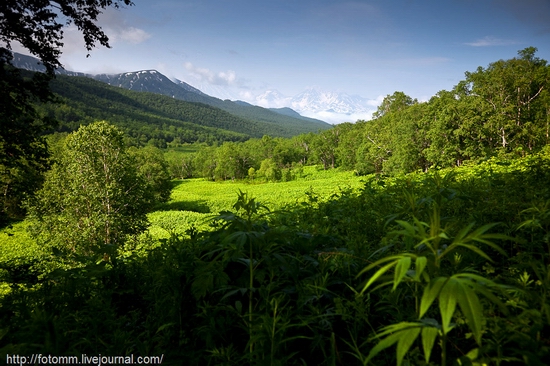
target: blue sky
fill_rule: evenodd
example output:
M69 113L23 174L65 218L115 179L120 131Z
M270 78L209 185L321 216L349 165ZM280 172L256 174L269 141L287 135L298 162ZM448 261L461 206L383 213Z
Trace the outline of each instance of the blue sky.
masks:
M88 58L75 29L68 29L62 61L66 68L90 73L135 71L145 69L156 69L170 77L175 77L216 96L248 100L268 89L275 89L283 94L291 96L313 86L332 91L342 91L374 100L398 90L421 100L426 100L440 90L450 89L464 77L464 72L487 66L491 62L516 56L518 50L531 46L538 47L538 57L550 60L550 0L363 0L359 1L297 0L203 0L199 1L173 0L134 0L135 6L120 10L109 10L102 15L101 24L111 39L112 49L96 48Z

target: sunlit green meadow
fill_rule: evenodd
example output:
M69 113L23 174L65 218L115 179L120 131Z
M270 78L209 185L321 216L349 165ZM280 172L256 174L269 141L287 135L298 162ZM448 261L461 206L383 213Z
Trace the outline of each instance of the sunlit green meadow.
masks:
M252 197L272 210L280 209L298 202L303 202L307 200L307 192L312 193L320 197L326 197L345 189L357 190L362 187L362 179L352 172L335 170L325 171L315 167L305 167L300 177L293 181L272 183L248 181L231 181L215 182L202 179L189 179L174 182L175 186L169 202L160 206L158 211L149 214L150 225L150 234L154 237L166 237L173 233L183 234L192 227L201 230L208 230L210 219L221 211L230 210L235 202L239 191L245 192Z
M298 202L302 202L307 200L306 192L312 193L320 197L327 197L344 189L356 190L362 187L363 178L357 176L352 172L335 169L326 171L314 166L307 166L295 181L270 183L255 181L229 181L215 182L202 179L191 179L174 181L174 188L169 202L158 206L158 210L148 214L150 225L148 233L154 238L167 238L171 233L184 234L192 227L201 230L208 230L210 219L220 212L226 210L231 210L233 205L236 201L239 190L245 192L272 210L280 209ZM14 224L12 228L7 228L0 230L0 243L2 250L0 254L0 261L4 261L10 258L26 256L39 250L37 245L28 234L25 222Z

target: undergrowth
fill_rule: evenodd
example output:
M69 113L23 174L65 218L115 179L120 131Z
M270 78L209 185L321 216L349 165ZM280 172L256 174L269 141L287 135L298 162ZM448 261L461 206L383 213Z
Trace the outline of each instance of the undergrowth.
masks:
M145 236L120 248L116 262L89 259L74 267L37 267L3 261L3 280L11 290L0 300L0 348L3 353L27 355L34 353L62 355L99 354L124 355L131 354L152 355L165 354L165 364L222 365L364 365L411 364L422 365L545 364L550 356L550 152L514 160L492 159L473 166L389 178L368 176L360 192L343 187L327 197L309 189L306 198L288 206L273 207L249 192L239 191L233 207L208 213L212 218L204 229L191 225L184 230L180 227L195 218L169 209L162 237ZM45 262L56 256L43 256ZM16 280L11 274L20 271Z

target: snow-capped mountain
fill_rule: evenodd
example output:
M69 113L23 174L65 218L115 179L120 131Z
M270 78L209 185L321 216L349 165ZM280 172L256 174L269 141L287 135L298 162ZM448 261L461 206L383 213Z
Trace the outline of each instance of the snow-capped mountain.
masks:
M184 82L176 79L172 81L167 77L161 73L155 70L141 70L141 71L121 73L119 74L102 74L92 75L88 76L111 85L135 91L145 91L175 96L182 92L181 88L187 92L195 93L199 95L208 96L199 90Z
M190 85L183 81L174 78L173 81L173 82L187 91L196 93L197 94L204 96L209 96L200 90Z
M309 88L293 97L289 97L282 94L276 90L269 90L257 96L254 102L261 106L271 108L279 108L286 107L291 108L300 114L308 117L317 118L333 123L350 122L354 122L359 119L370 119L380 100L372 100L355 95L351 95L341 92L337 92L325 91L318 88Z
M317 88L309 88L290 99L290 107L299 112L318 112L323 111L350 115L355 113L368 112L372 110L372 105L368 104L368 100L359 96L351 96L345 93L339 92L324 91Z
M260 106L268 108L277 108L290 107L291 103L291 97L287 97L282 94L276 90L268 90L263 93L259 95L255 98L255 103Z

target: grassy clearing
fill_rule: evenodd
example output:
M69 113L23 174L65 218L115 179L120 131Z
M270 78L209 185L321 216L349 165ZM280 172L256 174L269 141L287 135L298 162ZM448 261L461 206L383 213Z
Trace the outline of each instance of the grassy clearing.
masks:
M320 170L316 167L305 167L301 176L296 180L288 182L264 183L258 183L246 181L231 181L215 182L202 179L192 179L175 181L176 186L172 192L171 200L167 203L159 206L159 210L148 215L151 222L150 233L153 237L166 237L172 232L183 234L193 226L200 230L208 230L208 220L220 212L226 210L231 210L239 191L246 192L252 197L272 210L282 209L286 206L307 200L307 192L312 193L320 197L326 197L345 189L357 190L363 186L361 178L348 171L332 170L328 171Z
M175 186L172 191L171 200L164 204L160 205L158 210L148 215L150 221L149 234L154 238L168 238L171 232L180 234L184 234L192 227L202 230L209 230L208 223L213 216L224 210L231 210L237 198L237 192L241 190L273 210L280 209L298 202L306 201L307 197L306 192L310 192L321 197L328 197L342 189L348 189L357 190L363 186L363 179L348 171L332 170L325 171L313 166L306 166L297 181L270 183L239 181L232 181L214 182L203 179L193 179L174 181ZM9 258L17 257L19 253L24 256L38 250L37 244L30 237L26 230L26 222L14 224L12 229L0 229L0 242L2 246L2 254L0 261L4 261Z

